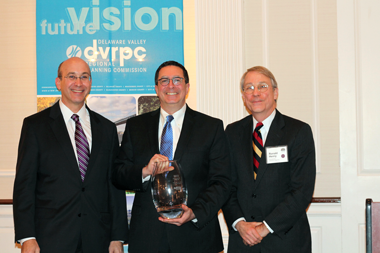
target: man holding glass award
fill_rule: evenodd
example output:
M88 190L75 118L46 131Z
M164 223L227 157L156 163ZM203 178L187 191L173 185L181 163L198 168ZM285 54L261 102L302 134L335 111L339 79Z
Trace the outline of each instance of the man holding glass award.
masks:
M113 175L113 182L119 188L136 192L132 213L130 228L129 253L140 252L190 253L199 252L215 253L223 250L223 245L218 217L218 212L229 196L231 184L229 152L222 121L192 110L186 104L186 97L190 87L188 74L184 66L174 61L168 61L160 65L155 74L155 89L161 106L158 110L135 117L128 120ZM180 173L170 176L175 171L179 169ZM183 197L182 204L178 204L178 199Z

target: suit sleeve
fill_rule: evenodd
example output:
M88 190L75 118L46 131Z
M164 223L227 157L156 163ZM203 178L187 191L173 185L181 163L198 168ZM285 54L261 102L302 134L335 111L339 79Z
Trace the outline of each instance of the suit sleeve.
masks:
M19 143L17 163L16 168L16 174L13 193L13 208L15 232L15 241L19 241L21 239L29 237L36 237L35 226L35 198L36 188L37 172L39 164L39 158L38 141L32 126L26 118L24 120Z
M130 130L127 122L120 149L119 154L116 159L115 165L112 177L113 182L115 186L121 189L128 190L139 191L143 191L145 188L142 182L142 169L147 164L135 164L134 157L133 149L133 145L130 134Z
M230 179L231 175L230 160L228 149L226 136L223 129L223 125L221 121L219 121L215 128L211 129L210 134L214 134L213 142L209 151L209 159L208 164L209 170L208 175L207 186L205 190L199 194L195 202L191 207L198 221L197 225L200 229L207 224L216 215L228 198L230 193L231 183Z
M110 205L112 212L112 224L111 241L120 240L125 242L123 243L128 243L128 225L126 205L126 196L124 191L116 188L112 183L112 173L115 160L119 150L118 136L117 135L116 128L115 126L112 136L112 154L110 158L108 174L109 182L109 187Z
M222 209L224 217L226 221L228 229L229 229L229 233L232 233L237 232L232 228L232 224L238 219L245 216L244 215L238 202L237 193L238 183L237 172L236 163L231 162L231 166L232 170L231 173L231 178L232 184L230 196L226 203L223 207ZM230 159L231 161L235 161L234 157L234 153L231 147L230 142L230 138L234 138L234 137L230 135L235 133L230 129L230 126L227 126L226 132L229 150L230 152Z
M290 150L288 150L289 154L289 159L291 172L290 191L285 197L283 201L275 207L271 213L264 219L274 232L281 237L296 223L301 216L305 214L306 209L310 203L314 190L316 170L315 161L315 152L313 136L309 125L304 124L300 129Z

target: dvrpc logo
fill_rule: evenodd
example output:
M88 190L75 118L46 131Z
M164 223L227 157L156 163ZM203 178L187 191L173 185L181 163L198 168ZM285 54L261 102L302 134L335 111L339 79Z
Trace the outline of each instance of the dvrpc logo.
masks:
M68 47L66 51L66 54L68 58L75 57L81 57L82 53L82 51L78 46L74 45L73 45L69 47Z

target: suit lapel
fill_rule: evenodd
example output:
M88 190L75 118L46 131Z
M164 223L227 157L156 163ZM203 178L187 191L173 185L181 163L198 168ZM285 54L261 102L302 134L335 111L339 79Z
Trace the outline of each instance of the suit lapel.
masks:
M103 133L101 130L101 123L96 114L92 111L86 106L86 108L89 112L90 116L91 130L91 134L92 140L90 158L84 182L86 182L86 180L91 173L92 169L93 168L96 161L96 156L97 158L99 153L101 146L102 148L103 142L102 144L103 136L102 138Z
M252 137L253 127L253 119L251 115L248 115L241 126L239 137L240 139L239 143L243 144L242 145L239 152L241 152L241 156L240 156L243 160L241 164L245 166L248 165L248 175L252 180L252 182L254 178L253 157Z
M187 106L181 131L174 156L174 160L179 160L183 155L189 142L191 136L193 131L193 127L195 122L195 116L194 111Z
M50 115L50 125L54 134L57 139L59 144L62 148L65 155L68 161L68 167L78 174L78 180L80 180L80 174L76 158L70 138L67 129L66 125L64 121L63 116L59 107L59 102L56 103L56 104L51 107Z
M276 109L276 114L270 127L264 147L264 150L261 159L259 167L257 179L256 181L255 188L257 187L268 168L268 165L266 159L266 148L269 147L277 146L282 138L284 134L283 128L285 124L282 114Z
M149 140L152 154L158 154L160 153L159 149L158 134L159 128L160 112L160 108L157 110L152 112L151 114L152 118L152 122L156 122L151 124L152 123L146 124L146 125L148 129L147 130Z

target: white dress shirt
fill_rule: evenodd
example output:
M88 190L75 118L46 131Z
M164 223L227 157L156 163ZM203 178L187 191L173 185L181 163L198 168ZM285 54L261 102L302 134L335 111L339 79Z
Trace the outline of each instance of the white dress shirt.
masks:
M177 146L181 131L183 123L186 110L186 103L182 108L173 114L173 119L171 122L171 124L173 132L173 159L174 157L175 151ZM164 110L161 107L160 113L160 117L158 134L159 146L160 148L161 142L161 138L163 129L166 122L166 118L169 114Z
M75 129L76 125L75 121L71 118L74 113L60 100L59 103L60 108L66 125L73 148L75 154L78 161L78 159L76 150L75 135ZM90 151L91 153L92 143L92 139L91 126L90 117L89 113L84 104L80 110L76 113L79 117L79 120L81 124L87 139L89 146Z

